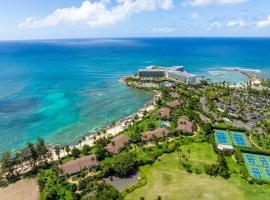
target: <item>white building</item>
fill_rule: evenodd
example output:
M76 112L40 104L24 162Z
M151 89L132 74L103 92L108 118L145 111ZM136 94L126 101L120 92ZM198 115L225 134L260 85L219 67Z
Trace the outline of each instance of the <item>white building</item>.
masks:
M188 72L172 71L168 71L167 73L167 77L172 79L179 80L185 83L190 84L195 84L197 81L197 79L195 75L193 74L188 73Z
M168 78L181 81L188 84L194 84L197 82L197 78L195 75L185 72L183 66L177 66L167 67L149 66L144 69L140 69L138 73L139 77L142 78L160 78L165 77L163 78Z

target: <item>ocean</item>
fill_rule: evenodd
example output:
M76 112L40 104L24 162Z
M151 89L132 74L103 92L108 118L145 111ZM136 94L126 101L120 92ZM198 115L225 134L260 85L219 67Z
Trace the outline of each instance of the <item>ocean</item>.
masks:
M0 152L22 148L28 141L34 141L39 136L44 137L47 143L62 144L70 144L75 142L80 138L85 135L133 113L148 101L153 98L153 94L145 91L129 88L118 81L122 76L132 74L140 68L150 65L160 65L164 66L183 65L187 71L204 78L209 78L213 81L223 81L240 82L248 79L235 71L223 76L209 76L208 71L219 71L226 67L240 67L260 70L263 78L270 78L270 39L260 38L134 38L119 38L117 39L81 39L26 41L0 41Z

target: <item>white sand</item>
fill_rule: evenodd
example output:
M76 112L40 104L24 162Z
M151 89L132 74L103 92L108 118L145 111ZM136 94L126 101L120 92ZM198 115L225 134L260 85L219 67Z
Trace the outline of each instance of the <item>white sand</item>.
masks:
M85 140L83 141L79 144L74 145L70 145L71 149L76 147L76 148L80 149L85 145L94 146L96 140L100 139L101 138L114 136L118 134L127 128L128 126L133 124L136 115L139 118L135 121L137 121L141 120L143 116L145 111L149 112L155 109L156 105L156 101L160 98L161 98L161 94L157 92L154 98L151 102L150 104L146 105L134 114L124 119L119 120L114 126L112 125L109 126L104 129L104 133L101 134L93 133L85 137ZM63 149L60 153L60 158L61 158L67 155L67 152ZM57 160L58 158L54 150L52 150L52 152L53 160Z

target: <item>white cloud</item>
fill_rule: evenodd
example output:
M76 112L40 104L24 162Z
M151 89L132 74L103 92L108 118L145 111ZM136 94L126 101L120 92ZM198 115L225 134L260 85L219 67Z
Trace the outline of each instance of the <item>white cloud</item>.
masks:
M195 20L199 18L199 14L195 12L190 14L190 18L193 20Z
M247 25L244 21L240 20L238 21L231 21L227 23L227 27L232 28L241 28L246 26Z
M37 28L42 27L55 26L61 24L67 24L82 23L87 24L91 26L101 26L110 24L114 24L120 21L122 21L137 13L155 11L156 9L160 9L167 10L173 8L173 0L117 0L116 5L110 8L109 7L110 0L106 0L94 1L85 0L80 7L72 7L56 9L55 11L44 18L39 19L34 17L30 17L20 24L19 25L20 28Z
M222 27L222 24L220 22L216 21L214 23L213 21L210 25L211 28L218 28Z
M170 33L174 31L175 31L175 29L171 27L153 27L150 31L150 32L155 33Z
M196 6L200 6L215 5L232 5L244 3L248 1L249 0L186 0L185 2L184 0L184 5Z
M270 16L269 14L265 20L258 21L256 25L258 28L264 28L270 26Z

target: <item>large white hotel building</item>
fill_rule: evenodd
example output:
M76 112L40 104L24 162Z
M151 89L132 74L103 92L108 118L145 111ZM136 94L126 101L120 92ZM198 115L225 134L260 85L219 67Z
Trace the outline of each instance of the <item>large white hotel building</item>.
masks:
M175 66L167 68L166 67L150 66L144 69L140 69L138 73L139 78L163 78L163 77L181 81L188 84L193 84L197 83L197 79L196 75L189 73L184 71L184 67L182 66Z

